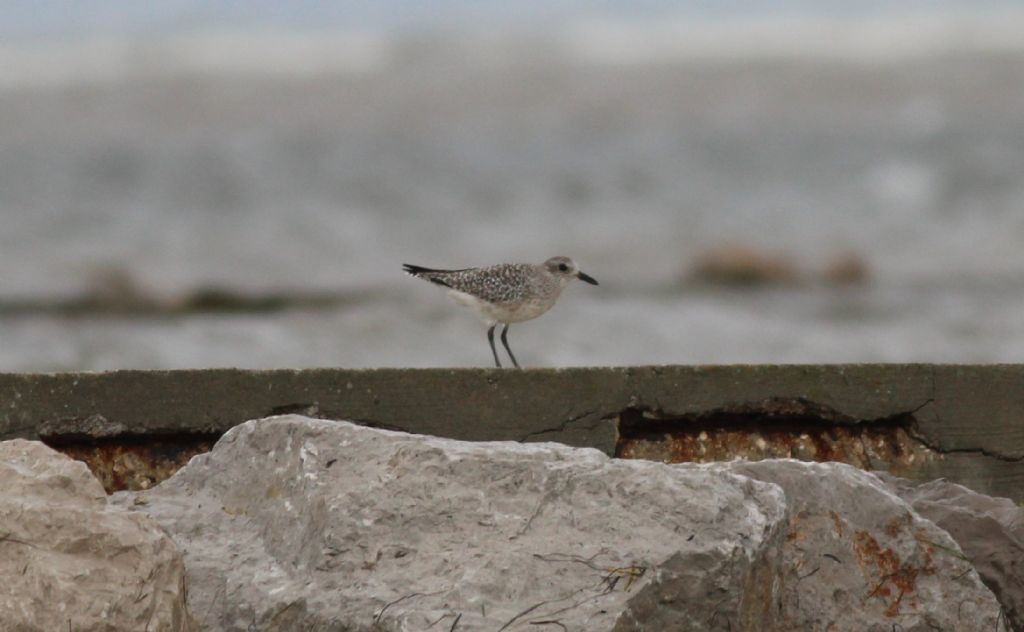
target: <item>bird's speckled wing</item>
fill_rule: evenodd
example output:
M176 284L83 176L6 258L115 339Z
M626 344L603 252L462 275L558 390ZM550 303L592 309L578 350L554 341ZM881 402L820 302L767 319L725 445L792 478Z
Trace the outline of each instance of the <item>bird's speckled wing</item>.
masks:
M500 304L523 301L529 294L529 282L531 267L527 264L500 264L494 266L447 271L426 269L408 265L406 271L413 275L460 292L466 293L489 303Z

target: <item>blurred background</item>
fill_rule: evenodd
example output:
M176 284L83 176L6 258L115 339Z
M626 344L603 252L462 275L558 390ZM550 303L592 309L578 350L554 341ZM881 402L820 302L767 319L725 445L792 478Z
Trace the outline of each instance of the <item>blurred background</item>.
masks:
M511 343L524 366L684 363L920 361L957 362L1021 361L1024 351L1024 9L1017 2L813 0L561 0L334 3L212 0L50 0L0 3L0 371L98 370L120 368L375 366L490 366L485 326L434 288L401 274L400 263L457 268L508 261L539 262L555 254L572 256L601 286L573 285L549 314L511 329Z

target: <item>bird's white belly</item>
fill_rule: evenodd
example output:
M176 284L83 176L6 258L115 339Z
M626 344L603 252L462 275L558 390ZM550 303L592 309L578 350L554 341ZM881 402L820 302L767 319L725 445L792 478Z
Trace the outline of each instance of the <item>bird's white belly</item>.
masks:
M454 290L448 290L449 295L459 303L474 309L483 320L490 322L509 323L526 321L538 317L550 309L554 301L528 300L517 303L496 304L487 302L469 294Z

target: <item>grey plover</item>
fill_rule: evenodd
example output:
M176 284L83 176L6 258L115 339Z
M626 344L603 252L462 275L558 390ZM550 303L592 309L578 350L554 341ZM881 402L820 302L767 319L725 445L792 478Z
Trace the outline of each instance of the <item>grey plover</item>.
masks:
M454 300L473 309L489 325L487 336L497 368L502 366L494 343L494 329L499 324L503 324L501 340L515 367L520 368L508 344L507 337L510 324L536 318L547 311L555 304L563 289L576 278L597 286L595 279L582 272L574 261L568 257L556 256L539 265L531 264L501 264L485 267L450 270L432 269L403 263L403 270L411 275L444 287Z

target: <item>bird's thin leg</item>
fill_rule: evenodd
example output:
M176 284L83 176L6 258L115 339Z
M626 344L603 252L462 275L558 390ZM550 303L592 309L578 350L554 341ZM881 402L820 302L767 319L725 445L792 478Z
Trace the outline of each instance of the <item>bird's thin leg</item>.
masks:
M506 323L502 331L501 336L501 340L511 359L513 363L516 368L520 368L517 361L510 348L507 339L507 335L510 325L511 324Z
M494 358L497 367L501 368L501 364L495 347L494 340L494 331L496 324L491 326L488 330L488 338L490 345Z

